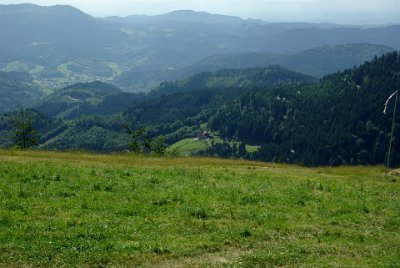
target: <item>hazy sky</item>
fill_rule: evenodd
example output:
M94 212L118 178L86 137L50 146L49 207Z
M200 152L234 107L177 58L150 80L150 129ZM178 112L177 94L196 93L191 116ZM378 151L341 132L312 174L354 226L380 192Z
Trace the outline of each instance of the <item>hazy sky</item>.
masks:
M124 16L135 14L161 14L176 10L184 9L239 16L243 18L257 18L272 22L281 21L329 22L342 23L372 24L379 23L400 23L400 0L27 0L23 1L15 0L0 0L0 4L11 4L28 2L46 6L58 4L66 4L74 6L96 17L102 17L115 15Z

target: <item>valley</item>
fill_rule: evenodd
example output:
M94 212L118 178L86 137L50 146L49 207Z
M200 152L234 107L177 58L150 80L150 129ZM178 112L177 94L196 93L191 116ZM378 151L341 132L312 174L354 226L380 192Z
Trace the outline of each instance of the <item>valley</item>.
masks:
M365 27L346 25L294 23L269 23L257 20L245 20L235 17L183 10L156 16L139 16L95 18L73 7L60 5L45 7L29 4L19 5L0 5L0 35L2 39L0 46L0 70L27 73L44 89L55 89L81 82L91 82L96 80L112 83L124 90L133 92L150 91L164 81L175 81L205 71L278 65L316 77L321 77L329 73L353 67L384 53L399 49L399 25L389 25Z
M165 82L149 93L127 93L114 86L100 82L81 83L58 90L32 105L33 124L40 134L38 148L59 150L82 149L101 152L127 151L130 138L123 126L127 124L134 128L145 127L147 137L153 139L163 135L166 147L179 148L179 142L195 138L203 131L210 131L217 139L191 146L198 149L190 149L191 154L301 164L309 166L330 165L380 164L386 161L393 109L386 116L382 112L385 101L399 83L400 55L396 52L392 52L352 69L330 75L320 80L277 66L206 72L173 82ZM2 145L10 148L13 130L11 123L12 113L5 113L0 119ZM391 164L396 165L400 160L398 145L395 141ZM181 154L188 154L185 148ZM399 131L396 126L394 135Z

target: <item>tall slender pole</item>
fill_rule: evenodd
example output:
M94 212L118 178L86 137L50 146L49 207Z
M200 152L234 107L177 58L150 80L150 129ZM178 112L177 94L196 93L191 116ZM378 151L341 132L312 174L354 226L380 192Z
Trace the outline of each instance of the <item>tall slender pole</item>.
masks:
M393 114L392 123L391 135L390 137L389 148L387 162L387 169L389 169L390 161L391 152L392 144L394 129L395 118L396 114L397 106L398 95L398 91L397 90L395 97L395 105Z

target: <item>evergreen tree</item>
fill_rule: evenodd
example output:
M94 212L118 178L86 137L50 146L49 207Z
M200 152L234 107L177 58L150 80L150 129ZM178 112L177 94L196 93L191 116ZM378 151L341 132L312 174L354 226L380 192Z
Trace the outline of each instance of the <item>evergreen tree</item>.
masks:
M15 147L25 149L37 145L37 131L33 128L32 121L32 113L28 110L21 107L13 113L12 118L13 136L12 140Z

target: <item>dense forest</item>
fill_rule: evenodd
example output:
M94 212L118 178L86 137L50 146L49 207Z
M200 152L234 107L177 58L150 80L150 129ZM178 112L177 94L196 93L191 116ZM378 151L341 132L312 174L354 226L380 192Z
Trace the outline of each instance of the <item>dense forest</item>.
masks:
M328 76L319 83L300 86L279 86L269 89L253 90L220 107L214 115L209 118L209 128L220 131L223 137L234 137L238 139L260 144L262 148L254 157L268 161L279 161L301 163L308 165L341 164L376 164L381 163L385 160L388 145L393 108L385 116L382 112L385 99L400 86L400 58L399 53L390 53L383 57L363 65L359 68ZM399 141L395 138L393 163L399 164ZM400 124L396 123L394 136L398 138Z
M389 103L387 115L382 114L386 98L400 86L400 53L392 52L357 67L327 76L319 81L277 66L202 73L181 81L166 83L147 95L120 92L117 88L99 82L75 85L55 92L56 96L49 96L33 107L34 123L40 134L40 147L59 149L85 149L99 151L114 151L128 149L129 137L122 125L129 124L133 127L145 126L150 139L164 134L168 145L185 138L192 138L205 129L219 137L219 141L212 141L209 147L197 154L225 157L235 157L310 165L375 164L383 163L387 156L394 102ZM0 125L3 147L12 145L7 139L12 133L8 112L0 118ZM399 123L395 123L392 164L400 165ZM55 111L50 104L55 101L67 101L62 111ZM245 149L246 144L256 145L260 149L250 152ZM90 109L99 113L89 113Z

